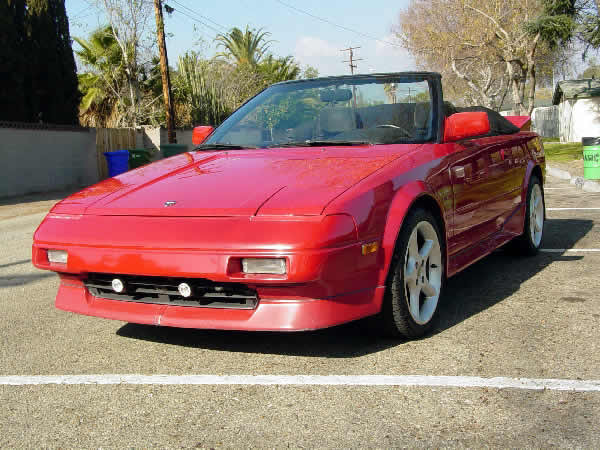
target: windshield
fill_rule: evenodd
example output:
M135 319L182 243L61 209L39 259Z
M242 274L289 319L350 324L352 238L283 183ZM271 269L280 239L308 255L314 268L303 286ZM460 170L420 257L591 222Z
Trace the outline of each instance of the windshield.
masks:
M423 142L432 139L432 112L431 91L428 81L413 78L391 77L373 77L319 79L271 86L244 105L223 123L206 142L208 146L218 144L228 146L261 148L296 145L345 145L407 143Z

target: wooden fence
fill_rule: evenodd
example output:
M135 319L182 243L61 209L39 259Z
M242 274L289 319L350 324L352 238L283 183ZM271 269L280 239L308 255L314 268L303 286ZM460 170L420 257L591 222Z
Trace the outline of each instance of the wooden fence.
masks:
M98 128L96 131L96 147L99 177L102 180L108 178L108 168L104 154L104 152L126 149L136 149L136 133L134 128Z

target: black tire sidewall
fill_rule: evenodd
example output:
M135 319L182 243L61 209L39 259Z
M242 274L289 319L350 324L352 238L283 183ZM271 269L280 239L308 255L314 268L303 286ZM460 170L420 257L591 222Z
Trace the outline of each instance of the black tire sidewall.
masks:
M439 307L445 284L445 241L442 237L439 225L433 214L423 208L418 208L408 213L398 237L388 279L382 312L384 320L386 334L394 336L401 336L407 338L412 338L421 336L431 329L439 316ZM436 232L442 255L441 261L442 267L442 279L438 301L435 312L427 323L421 325L415 321L410 313L404 286L404 267L406 263L407 248L410 237L415 227L424 220L430 223Z

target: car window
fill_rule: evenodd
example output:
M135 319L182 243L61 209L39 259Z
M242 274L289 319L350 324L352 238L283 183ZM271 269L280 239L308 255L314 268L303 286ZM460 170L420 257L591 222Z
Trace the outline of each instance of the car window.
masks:
M206 144L224 144L254 147L273 147L313 142L366 142L374 144L421 142L432 139L432 104L429 83L425 80L394 78L384 79L366 78L322 79L275 85L264 91L237 111L219 127Z

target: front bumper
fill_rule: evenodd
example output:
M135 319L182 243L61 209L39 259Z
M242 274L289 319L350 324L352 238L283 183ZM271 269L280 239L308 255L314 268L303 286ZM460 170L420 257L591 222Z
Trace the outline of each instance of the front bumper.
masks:
M261 299L255 310L203 308L129 302L97 298L90 294L80 279L61 275L61 282L56 299L56 308L63 310L86 315L135 323L186 328L259 331L299 331L326 328L372 315L378 312L385 288L368 289L326 299Z
M55 305L62 310L137 323L196 328L252 330L304 330L328 327L378 313L383 292L377 288L383 257L382 251L363 255L353 220L346 215L299 218L181 218L113 216L74 216L50 214L39 227L34 237L33 262L36 267L58 272L62 279ZM251 310L167 305L132 302L94 297L83 284L90 273L204 279L214 282L244 284L258 293L258 306ZM285 275L252 275L241 272L241 259L245 257L278 257L286 259L287 271ZM67 250L68 264L49 263L46 257L47 249Z

